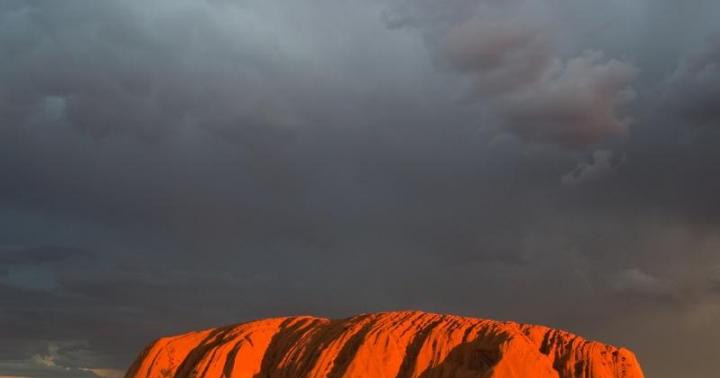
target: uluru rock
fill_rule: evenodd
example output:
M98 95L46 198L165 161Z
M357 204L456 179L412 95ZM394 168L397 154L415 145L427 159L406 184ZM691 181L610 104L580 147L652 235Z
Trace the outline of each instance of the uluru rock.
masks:
M167 378L171 377L216 378L298 378L302 377L443 378L642 378L643 374L634 354L629 350L586 340L570 333L541 326L418 312L369 313L339 320L303 316L267 319L162 338L154 342L140 355L127 372L126 378Z

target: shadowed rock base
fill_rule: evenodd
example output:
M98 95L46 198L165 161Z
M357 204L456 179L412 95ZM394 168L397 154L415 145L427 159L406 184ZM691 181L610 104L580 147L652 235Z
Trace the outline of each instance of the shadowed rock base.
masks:
M336 320L303 316L262 320L159 339L144 350L127 372L126 378L167 378L171 377L234 378L364 377L379 378L622 378L642 378L643 374L633 353L628 350L586 340L570 333L540 326L417 312L390 312L359 315L348 319Z

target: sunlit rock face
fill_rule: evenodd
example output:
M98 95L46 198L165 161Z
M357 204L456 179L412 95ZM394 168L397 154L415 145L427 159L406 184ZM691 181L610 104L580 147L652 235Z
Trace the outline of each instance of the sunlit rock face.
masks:
M128 371L126 378L156 378L179 377L230 378L364 377L468 378L642 378L643 374L634 354L629 350L586 340L570 333L541 326L418 312L390 312L359 315L348 319L334 320L305 316L267 319L158 339L143 351Z

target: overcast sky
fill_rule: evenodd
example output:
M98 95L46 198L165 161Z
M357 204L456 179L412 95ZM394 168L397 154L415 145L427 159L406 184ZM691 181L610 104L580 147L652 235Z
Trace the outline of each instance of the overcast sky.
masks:
M97 1L0 1L0 376L53 377L116 377L152 338L262 317L299 314L339 317L370 311L412 309L544 324L633 349L651 378L714 378L720 368L720 80L720 2L714 0L489 0Z

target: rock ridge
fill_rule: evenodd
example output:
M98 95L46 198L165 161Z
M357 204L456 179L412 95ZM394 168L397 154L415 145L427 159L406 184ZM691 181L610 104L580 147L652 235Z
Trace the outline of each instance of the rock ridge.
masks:
M636 356L630 350L587 340L571 333L542 326L413 311L360 314L351 318L335 320L309 316L299 316L266 319L157 339L139 355L126 374L125 378L350 378L354 377L395 378L644 378Z

